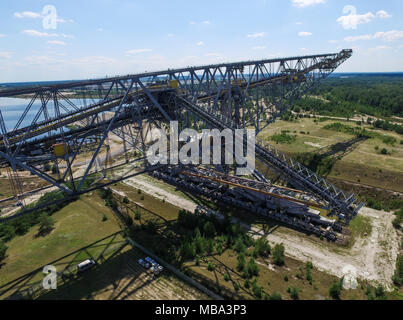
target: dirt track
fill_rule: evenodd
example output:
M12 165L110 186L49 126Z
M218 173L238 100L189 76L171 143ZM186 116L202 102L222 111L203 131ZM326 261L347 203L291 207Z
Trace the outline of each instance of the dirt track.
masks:
M362 208L360 214L371 218L372 232L368 238L358 238L351 248L337 247L334 245L330 245L316 238L306 236L298 232L285 228L279 228L270 234L266 234L267 239L272 243L284 243L286 250L286 255L304 262L310 260L320 270L327 272L338 277L343 277L343 268L356 269L357 278L365 279L375 283L380 283L390 289L392 286L391 278L394 272L395 263L399 248L399 239L397 233L392 225L393 214L368 208ZM140 177L135 177L127 180L126 183L131 186L140 188L145 192L159 199L165 198L166 201L176 206L193 212L197 206L194 202L190 201L154 185ZM259 229L246 224L242 224L254 235L264 235L263 231Z

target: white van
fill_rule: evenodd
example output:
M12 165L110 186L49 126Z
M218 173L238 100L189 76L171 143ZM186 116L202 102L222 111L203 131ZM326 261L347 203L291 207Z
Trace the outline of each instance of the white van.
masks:
M82 262L77 265L78 272L82 272L91 268L96 264L94 260L92 259L88 259Z

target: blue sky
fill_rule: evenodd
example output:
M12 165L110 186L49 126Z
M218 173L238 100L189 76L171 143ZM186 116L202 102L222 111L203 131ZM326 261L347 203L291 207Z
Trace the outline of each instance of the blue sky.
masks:
M55 80L90 78L132 73L193 65L242 60L337 52L343 48L354 48L354 56L337 71L343 72L376 72L403 71L403 4L400 0L213 0L196 1L192 0L73 0L67 1L53 0L2 0L0 4L0 82ZM53 5L57 12L56 29L45 29L43 22L46 15L42 9L47 5Z

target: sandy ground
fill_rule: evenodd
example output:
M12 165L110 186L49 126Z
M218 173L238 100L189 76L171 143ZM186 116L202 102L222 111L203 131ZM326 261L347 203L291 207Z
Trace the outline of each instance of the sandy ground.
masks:
M368 208L362 208L360 214L370 218L372 226L372 233L366 238L361 238L357 239L351 248L339 247L332 245L327 245L327 243L320 240L286 228L279 228L272 233L266 235L261 229L242 223L244 227L248 229L253 236L266 236L271 243L284 243L286 255L304 262L311 261L318 269L339 277L346 275L346 270L353 270L358 279L365 279L374 283L380 283L390 290L392 286L391 278L394 272L395 264L399 248L399 239L396 231L392 225L393 215L389 213ZM124 182L134 187L140 188L145 192L159 199L164 199L171 204L193 212L197 205L193 202L171 193L139 177L134 177Z

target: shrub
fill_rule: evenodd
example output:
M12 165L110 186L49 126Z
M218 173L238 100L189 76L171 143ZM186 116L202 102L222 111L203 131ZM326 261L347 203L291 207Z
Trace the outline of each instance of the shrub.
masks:
M208 263L208 267L207 267L209 271L214 271L214 269L215 269L213 264L210 262Z
M285 275L284 277L284 281L288 282L289 278L288 279L288 275Z
M290 297L294 300L298 300L299 298L299 293L297 288L293 287L292 287L290 291Z
M387 298L385 292L385 291L382 285L378 285L375 289L375 296L377 300L386 300Z
M252 283L252 290L255 297L259 299L262 297L262 289L261 287L257 285L257 283L256 278Z
M38 231L40 235L45 235L51 231L54 227L55 223L54 219L45 213L43 214L42 214L40 218L40 222L39 231Z
M108 216L107 218L106 214L103 214L102 220L103 222L108 220Z
M270 297L270 300L282 300L282 298L281 294L277 293L278 292L273 292Z
M277 244L274 246L273 253L273 261L276 265L280 266L284 265L284 246L281 244Z
M224 280L228 282L229 280L230 282L230 277L228 273L225 273L224 276Z
M123 199L123 203L128 204L129 204L130 201L129 200L127 196L126 195Z
M258 276L259 270L259 269L254 259L252 258L251 258L248 263L247 267L248 273L252 276Z
M403 255L399 255L397 258L396 265L396 267L394 275L392 278L393 281L396 285L401 286L403 285Z
M341 292L342 288L342 281L334 281L332 285L330 286L329 291L329 296L333 298L334 299L340 299Z
M134 215L135 219L136 220L140 220L141 218L141 214L139 210L136 210Z
M237 270L240 272L244 270L246 262L245 261L245 257L243 253L242 253L238 255L237 260Z

